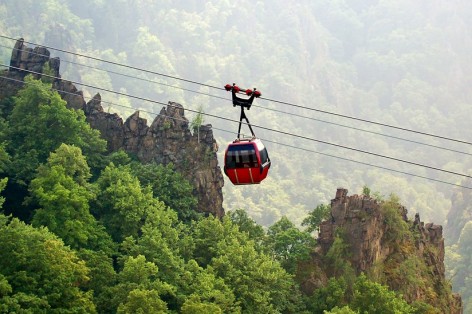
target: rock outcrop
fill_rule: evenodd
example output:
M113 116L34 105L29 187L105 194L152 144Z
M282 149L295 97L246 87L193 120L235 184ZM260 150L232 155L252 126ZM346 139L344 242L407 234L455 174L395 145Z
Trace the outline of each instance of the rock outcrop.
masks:
M311 264L304 267L319 271L306 276L304 290L308 292L324 285L329 277L335 276L339 273L329 255L334 243L337 238L343 242L343 256L356 274L365 273L375 277L393 290L400 291L408 302L420 301L430 304L446 313L462 313L462 304L460 296L451 293L450 284L445 278L444 255L444 240L442 232L442 226L431 223L424 224L417 213L413 221L408 220L406 208L394 202L382 202L365 195L355 195L349 196L346 189L340 188L331 202L331 217L320 225L317 250L313 253Z
M222 189L224 182L221 170L218 164L216 153L219 148L213 136L211 125L202 125L196 134L192 134L189 128L189 122L185 116L183 106L177 103L171 102L161 110L149 127L146 120L141 118L138 110L124 121L119 115L105 112L102 107L100 94L95 95L89 102L85 102L82 92L77 89L73 83L61 79L59 74L60 62L58 58L50 58L50 53L45 47L28 48L21 38L15 45L12 54L9 70L4 71L5 78L0 78L0 100L13 96L23 85L22 81L26 75L31 74L37 78L43 77L52 82L54 88L67 103L67 107L79 110L83 110L90 125L101 132L101 136L107 141L110 153L121 149L135 156L144 163L155 162L165 164L173 163L176 170L182 173L193 185L195 195L198 199L198 211L212 214L221 218L224 214ZM48 74L43 73L46 63L48 67Z

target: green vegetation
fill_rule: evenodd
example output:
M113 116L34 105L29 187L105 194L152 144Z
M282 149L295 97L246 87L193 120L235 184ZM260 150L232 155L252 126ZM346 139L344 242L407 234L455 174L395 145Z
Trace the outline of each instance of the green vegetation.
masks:
M7 0L0 3L0 28L5 35L188 79L214 86L235 82L245 88L258 87L265 97L461 139L467 138L471 114L470 63L471 2L423 3L408 1L318 1L299 3L276 0L270 3L207 1L202 5L194 1L177 2L74 0L57 1ZM194 229L202 217L194 211L196 201L187 182L170 166L133 164L126 154L107 156L98 134L88 128L80 112L65 109L60 98L51 92L48 85L32 80L22 94L0 99L0 203L11 225L17 218L32 230L53 233L88 267L88 279L80 282L80 288L93 294L93 302L98 312L110 309L122 312L156 311L209 312L237 312L241 307L231 284L223 283L210 264L213 257L195 256ZM224 186L225 209L235 210L229 220L253 243L255 252L278 259L286 272L296 269L291 251L305 257L304 234L286 223L270 236L281 245L269 245L265 230L285 218L295 226L304 225L306 232L316 232L327 208L313 206L328 203L337 186L345 186L383 200L369 188L399 195L411 213L419 212L423 221L443 224L451 204L450 186L389 172L266 142L273 161L270 177L257 188ZM265 109L287 110L286 106L260 99L248 115L253 124L291 132L463 173L472 167L471 161L454 154L302 118L280 114ZM186 93L181 89L189 86L154 75L120 69L127 74L164 84L150 84L67 62L76 60L101 69L108 65L52 50L51 55L61 57L61 77L152 99L179 101L187 108L198 111L203 103L206 112L216 115L237 117L238 111L233 110L227 93L220 94L205 87L192 86L198 93ZM404 275L411 289L427 285L411 269L423 274L428 271L417 257L399 260L410 252L417 235L398 217L395 205L385 209L389 240L396 245L397 257L376 266L377 271L366 275L386 285L385 271L401 282ZM462 216L447 251L448 275L455 290L462 294L467 312L472 309L470 214ZM51 312L45 295L39 300L19 291L2 272L0 290L2 312L18 312L20 308ZM126 117L138 106L144 111L158 113L161 108L157 104L134 103L128 98L103 91L104 105ZM153 285L157 275L168 276L150 248L161 248L169 262L185 275L198 270L188 287L167 279ZM345 151L257 129L259 137L344 157ZM351 153L350 158L399 170L456 182L444 173L438 178L430 171ZM131 256L128 267L138 264L152 271L147 280L127 286L126 279L117 277ZM176 228L178 236L170 243L165 242L149 221L151 216ZM0 59L8 65L14 41L1 38ZM210 122L216 128L235 131L238 125L212 118ZM343 237L338 235L331 257L343 257ZM214 131L221 149L234 135ZM341 304L328 310L333 313L352 313L352 308ZM470 198L465 192L460 206L470 213ZM181 266L168 251L177 249L186 266ZM294 108L293 113L317 119L321 116ZM112 298L119 282L123 301ZM418 312L433 312L424 304L417 304ZM381 127L369 126L369 130L394 134ZM96 94L96 90L84 88L84 96ZM344 263L335 259L340 271L346 268ZM401 137L423 141L419 138L400 133ZM77 165L70 170L66 157ZM157 301L151 304L144 302L150 296ZM118 217L130 224L121 226ZM353 125L340 118L339 123Z
M88 269L83 260L79 259L76 253L63 243L60 239L45 228L35 228L22 222L15 218L13 219L0 215L0 242L2 246L0 253L0 310L5 313L24 312L38 313L43 312L71 312L94 313L95 307L91 291L86 292L81 289L82 285L88 281Z
M101 149L90 149L93 143L101 143L95 133L86 127L82 116L75 111L67 109L56 93L51 91L46 83L29 79L30 84L20 91L11 115L5 117L11 139L0 147L0 190L4 192L0 204L19 206L8 210L13 215L0 214L0 312L21 312L146 313L304 313L328 311L335 313L410 313L424 304L410 305L399 295L364 275L356 276L349 262L350 253L346 232L338 228L334 242L324 260L334 274L325 285L309 293L303 292L297 279L304 270L299 266L309 262L317 244L311 234L328 215L330 206L320 205L304 220L308 230L302 232L287 217L283 217L265 230L242 210L231 212L221 220L214 217L204 217L195 213L196 201L189 183L169 165L143 165L133 160L122 151L106 155ZM55 112L64 123L61 136L40 146L27 136L25 127L20 126L18 107L32 103L41 108L45 106L44 122ZM398 265L391 263L390 273L400 278L404 272L413 277L408 283L422 285L407 268L423 269L420 260L411 258ZM392 197L382 207L386 223L400 223L399 201ZM398 241L399 250L413 236L402 225L389 231L388 241ZM17 174L10 155L19 156L19 150L36 158L22 159L23 167L36 170L28 174ZM8 198L19 193L14 189L20 189L25 201L24 205L8 202ZM41 124L33 123L28 126L33 135L48 132ZM8 187L9 177L23 182ZM91 165L92 161L97 161L94 176ZM395 233L404 231L404 237Z
M200 137L199 136L200 132L200 128L204 122L204 117L203 108L200 104L200 106L197 113L191 122L190 127L194 132L195 133L197 133L197 140L200 141Z
M309 308L311 313L334 313L369 313L385 314L389 313L394 314L400 313L404 314L411 313L416 313L413 307L409 305L401 296L390 290L385 286L369 280L363 273L355 279L352 285L348 285L342 277L338 279L331 278L326 286L315 291L309 302Z
M21 5L12 0L0 3L0 27L5 35L133 66L214 86L236 82L243 88L257 87L268 98L461 139L465 138L471 112L469 89L470 71L462 71L469 66L471 5L466 2L441 4L400 1L318 1L299 4L277 0L271 3L205 1L205 6L190 2L108 1L84 0L79 4L72 0L53 0L39 4L31 0L24 0ZM358 191L366 184L373 189L399 195L409 209L420 212L423 220L443 224L449 207L451 191L449 186L278 145L267 143L270 156L274 161L270 177L256 190L243 186L236 191L228 184L224 185L225 208L243 208L259 223L268 226L285 216L299 226L304 213L309 212L315 204L327 203L338 185ZM237 119L239 112L231 106L230 95L205 86L191 85L149 73L120 68L85 58L78 58L52 50L50 56L61 57L61 74L63 78L159 101L177 101L193 111ZM472 163L451 153L303 118L330 119L308 111L258 99L248 115L253 124L289 132L426 164L432 164L436 167L465 173ZM256 128L256 134L262 138L302 148L357 160L447 181L454 180L446 176L437 177L416 167L381 160L361 154L333 148ZM150 119L161 110L160 105L142 102L100 90L104 104L125 118L137 108L148 113ZM224 143L233 140L238 124L206 116L205 120L216 128L233 132L214 131L222 154ZM365 124L355 125L341 118L337 123L424 142L425 138ZM8 64L14 41L0 38L3 47L0 51L4 64ZM76 61L90 66L131 75L126 77L67 62ZM84 96L94 95L98 90L84 86ZM302 117L283 114L265 109L289 111ZM0 103L0 111L8 110L7 99ZM433 145L445 146L439 141Z
M311 233L315 231L319 232L320 225L322 222L330 217L331 210L330 206L322 204L317 206L314 210L309 213L307 217L303 220L301 224L302 226L306 226L306 231Z
M98 143L98 133L87 128L82 114L67 108L57 93L51 91L46 83L29 79L29 83L20 91L11 115L5 117L10 140L0 147L0 189L4 190L9 176L22 183L7 188L0 201L11 207L8 199L20 189L27 203L8 210L12 215L31 217L30 224L0 213L0 238L2 245L0 266L0 312L62 312L66 311L91 313L204 312L226 313L295 311L304 307L301 296L291 275L272 257L279 247L263 252L261 242L270 243L270 239L283 237L284 233L297 236L297 230L287 219L283 227L275 226L266 240L263 229L241 213L226 218L221 221L212 217L205 218L195 213L196 201L189 183L169 165L141 165L120 152L105 156L100 149L91 149L89 143ZM300 246L295 253L288 252L280 258L286 267L293 268L305 243L296 238L285 239ZM30 113L36 113L43 123L51 122L49 129L19 110L28 104ZM97 175L92 175L90 160L109 164L96 169ZM21 159L22 170L18 168L19 160L11 161L10 155L20 158L22 154L36 157ZM60 128L54 138L50 132L56 122ZM21 126L20 115L30 124ZM33 141L34 134L44 134L37 141ZM93 159L83 151L92 151ZM24 168L35 170L23 173Z

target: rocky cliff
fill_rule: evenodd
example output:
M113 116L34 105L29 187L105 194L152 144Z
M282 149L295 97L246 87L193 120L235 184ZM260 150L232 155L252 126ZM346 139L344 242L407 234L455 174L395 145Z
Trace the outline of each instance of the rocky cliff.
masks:
M393 200L380 201L366 195L355 195L349 196L346 189L340 188L331 202L331 217L320 225L317 250L313 253L310 265L305 265L307 269L314 270L306 278L303 285L306 292L311 291L325 284L329 277L346 274L346 267L356 274L364 273L394 290L399 291L408 302L420 301L432 305L443 313L462 313L462 303L459 295L452 294L450 284L445 277L444 254L444 239L442 233L442 226L429 223L423 223L417 213L414 220L409 220L407 216L407 209ZM334 246L347 261L341 267L339 261L333 260L336 256Z
M146 120L141 118L138 110L124 121L119 115L105 112L102 107L100 94L96 94L90 102L85 102L83 95L71 82L61 79L59 72L61 61L57 58L50 58L50 52L44 47L28 48L21 38L16 43L12 53L10 68L2 74L7 78L0 78L0 101L14 95L23 85L22 81L26 75L33 73L36 78L40 78L47 63L51 77L43 76L52 82L53 88L59 92L69 108L83 110L91 126L101 132L101 136L107 141L110 152L122 149L136 157L144 163L156 162L164 164L173 163L176 170L180 172L193 184L194 192L198 199L198 211L212 214L221 218L224 214L222 189L224 182L221 170L218 164L216 153L218 149L218 145L214 139L211 125L202 125L199 131L199 135L191 133L188 120L185 115L183 106L177 103L171 102L161 110L149 127Z

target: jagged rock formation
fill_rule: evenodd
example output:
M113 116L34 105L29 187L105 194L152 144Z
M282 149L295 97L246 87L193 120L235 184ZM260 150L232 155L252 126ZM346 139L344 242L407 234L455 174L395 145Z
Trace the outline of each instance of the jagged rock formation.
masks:
M390 286L392 290L400 291L408 302L422 301L432 305L446 313L461 313L462 309L461 299L459 295L453 295L450 291L450 285L445 278L444 255L444 239L442 233L442 226L431 223L424 224L417 213L413 222L408 219L406 208L398 205L389 212L384 203L365 195L356 195L348 196L346 189L340 188L331 202L331 218L321 224L319 234L317 251L313 253L312 263L307 267L319 271L307 276L304 285L304 291L311 291L325 284L327 278L337 275L337 270L328 256L334 242L337 237L341 239L345 250L343 254L356 274L365 273Z
M71 82L62 80L59 74L60 62L58 58L51 58L48 50L43 47L27 48L22 38L16 42L13 50L9 70L4 71L5 78L0 78L0 100L13 96L23 86L22 81L26 75L32 74L37 78L42 76L52 82L53 86L67 103L67 107L79 110L83 110L91 126L101 132L101 136L108 141L108 150L112 152L121 149L135 156L144 163L155 162L164 164L173 163L177 171L181 172L194 186L194 193L198 199L198 211L210 213L218 217L224 216L222 189L224 182L221 170L218 164L216 153L218 146L213 136L211 125L205 125L200 127L198 136L190 132L189 123L184 114L184 109L182 105L171 102L156 117L149 127L147 121L139 116L139 110L124 121L116 114L105 113L101 105L101 98L100 94L95 95L92 100L86 103L82 93ZM49 74L43 74L46 63L49 67Z
M88 120L93 128L100 130L103 138L107 139L109 151L114 151L121 149L138 157L144 163L154 162L164 164L173 163L178 171L184 174L194 187L199 200L199 211L211 213L221 218L224 214L222 204L223 200L222 189L224 180L217 160L216 153L219 147L213 137L211 125L200 126L199 134L191 134L188 121L185 117L183 106L177 103L170 102L156 117L149 127L145 119L139 117L139 110L130 116L124 123L118 115L103 112L100 102L100 95L98 94L84 106L84 110Z

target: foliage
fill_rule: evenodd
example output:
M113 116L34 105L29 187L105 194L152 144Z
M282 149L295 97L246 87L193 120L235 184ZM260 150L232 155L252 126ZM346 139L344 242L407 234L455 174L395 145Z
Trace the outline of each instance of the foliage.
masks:
M2 174L6 172L9 166L10 160L10 158L5 148L5 143L1 143L0 146L0 174Z
M6 186L8 181L8 177L2 177L4 176L4 172L8 166L10 160L8 155L5 150L5 146L2 144L0 144L0 194L4 190ZM1 211L5 199L4 197L0 196L0 209Z
M196 211L197 199L193 192L193 187L179 172L175 171L174 167L171 163L165 166L161 164L157 164L153 163L149 164L143 164L136 162L132 164L131 171L139 179L141 186L145 187L150 186L154 196L172 209L176 211L180 220L188 223L193 220L197 219L201 216Z
M165 313L167 309L166 303L160 299L160 295L173 288L157 279L158 268L153 262L147 262L144 256L138 255L136 258L132 257L128 257L124 264L124 269L117 275L118 284L110 289L113 296L111 302L117 310L117 313Z
M130 166L121 166L117 167L112 163L104 169L95 183L97 194L96 200L94 200L92 209L94 213L103 224L109 233L116 242L120 242L125 238L129 236L138 237L138 233L144 222L148 209L154 206L161 206L158 200L154 198L149 188L142 188L139 181L132 173Z
M79 260L76 254L57 237L44 228L34 228L21 222L16 218L10 219L5 216L0 215L0 241L2 248L0 252L0 309L4 312L45 312L58 313L66 311L88 313L95 313L95 307L90 293L85 293L80 289L88 280L88 270L83 261Z
M241 310L239 305L232 290L232 285L225 283L224 279L216 275L212 267L202 268L193 260L190 260L186 266L186 270L191 273L191 279L187 286L184 288L189 296L187 296L181 308L182 312L192 313L192 311L197 311L207 310L213 313L212 311L226 313L240 313Z
M320 204L314 210L310 212L306 218L302 221L301 225L306 227L306 231L310 233L316 230L318 233L319 231L320 225L322 222L330 217L331 209L332 208L328 205Z
M237 210L227 212L226 215L231 221L231 222L239 227L239 231L247 234L249 238L254 241L257 247L261 250L264 245L263 244L265 237L265 232L262 226L256 223L247 213L247 212L242 209L235 209Z
M349 244L346 243L345 238L346 237L345 232L342 228L338 227L335 231L335 235L333 243L329 249L325 257L327 261L329 266L332 270L333 276L339 276L344 275L348 281L349 277L353 275L353 270L349 260L350 253L349 248Z
M336 306L337 307L335 307L329 311L324 311L324 314L354 314L359 313L354 311L348 306L345 306L341 308L340 308Z
M465 302L464 303L465 312L469 311L472 307L470 300L472 300L472 221L467 221L461 231L459 238L456 244L451 245L447 247L446 256L453 286L458 290Z
M194 236L195 244L195 259L202 265L210 265L214 270L215 274L224 280L225 284L231 287L237 301L240 305L242 312L274 312L299 309L301 300L295 289L292 277L267 255L257 252L252 241L248 240L246 233L239 232L237 227L226 218L221 222L214 218L207 218L199 221L196 226Z
M41 207L35 211L33 218L33 226L47 226L49 230L59 236L68 245L75 249L86 248L105 251L110 253L114 250L111 240L103 228L89 212L89 203L95 196L88 181L90 177L90 170L83 155L78 147L62 144L48 159L46 164L40 166L36 177L31 181L30 190L32 195Z
M387 240L394 244L398 247L399 243L409 237L410 233L408 224L403 218L401 214L401 205L399 204L399 200L397 196L391 194L390 198L383 202L382 201L381 210L384 216L384 223L387 228L387 231L385 236Z
M184 257L189 257L189 252L192 248L191 239L184 233L189 232L185 226L178 221L176 213L164 207L162 203L157 203L147 209L147 213L140 231L140 237L134 237L128 236L122 244L123 250L127 255L132 256L143 255L149 261L155 264L160 270L159 277L165 282L175 285L179 285L181 278L181 273L184 272Z
M7 178L4 178L0 180L0 194L3 191L7 183ZM2 208L3 204L5 200L3 196L2 198L0 195L0 211Z
M159 298L159 294L154 290L148 290L134 289L127 294L126 302L119 305L117 311L118 314L129 314L140 313L138 314L154 313L159 314L164 313L168 313L166 304Z
M49 62L45 63L42 69L41 81L47 84L51 84L53 83L55 74L51 68Z
M280 261L281 264L288 272L293 274L297 268L297 262L300 261L307 260L311 251L314 249L315 242L310 233L301 231L290 221L286 217L282 217L278 222L269 227L267 232L266 245L268 251L276 260Z
M331 277L325 286L315 290L313 294L309 298L307 302L309 310L313 313L321 313L324 311L332 311L337 306L345 305L347 302L346 289L347 291L347 283L345 279L341 277L337 278Z
M191 122L190 127L193 131L197 133L197 137L198 143L200 139L199 134L200 128L204 122L204 115L203 110L201 104L200 106L197 113Z
M0 5L0 27L6 35L23 37L28 40L125 64L137 64L149 70L187 78L213 86L236 79L242 84L253 84L273 98L300 104L310 103L319 109L364 117L376 116L384 122L460 139L470 124L471 107L469 59L472 4L466 2L423 3L408 1L317 1L300 4L281 1L266 3L207 1L204 6L194 1L114 1L91 0L39 1L6 1ZM207 219L192 224L194 205L191 190L165 187L153 188L153 181L161 183L174 180L175 175L144 183L122 154L101 160L104 145L96 133L76 126L84 121L79 112L63 110L63 104L47 85L31 82L24 88L34 92L0 100L0 142L5 143L6 159L0 154L0 185L9 179L3 194L7 200L4 207L29 222L30 208L23 201L25 196L35 197L28 205L50 215L41 224L68 224L91 220L86 210L92 210L97 220L89 229L54 230L74 247L67 252L80 255L90 270L88 282L78 284L88 303L92 295L98 311L109 312L153 311L195 312L199 311L246 312L302 312L290 276L254 242L259 237L260 227L241 217L232 222ZM234 188L225 184L225 208L243 208L258 222L270 227L285 215L298 226L311 205L326 203L337 186L348 186L353 189L367 183L378 190L397 193L412 210L419 211L426 221L443 222L450 204L448 186L371 168L353 170L352 163L307 153L305 140L290 138L290 145L301 149L288 152L286 146L268 144L273 162L270 177L256 189L249 187ZM472 164L465 159L460 161L448 152L362 134L351 128L306 122L306 113L294 108L295 115L282 115L259 109L250 118L255 125L286 130L392 156L410 155L420 164L434 156L435 167L465 172ZM98 74L61 62L62 76L148 98L182 100L185 107L195 110L194 104L209 104L215 116L226 115L230 104L206 95L208 86L201 86L196 95L182 92L183 83L175 82L177 88L169 88L167 79L150 73L131 73L145 81L163 83L150 85L106 72ZM396 253L408 256L403 263L393 260L383 268L395 275L403 275L415 288L424 285L410 269L425 270L414 256L409 256L412 237L393 203L386 210L387 240L397 244ZM461 219L457 237L447 252L453 286L464 295L464 304L471 306L470 258L467 219ZM11 281L0 268L0 282L1 312L20 312L24 309L34 312L50 312L46 299L29 293L15 292L16 276L21 280L25 274L18 270ZM65 168L48 165L48 157L64 143L81 149L94 176L83 183L75 182ZM337 275L348 277L346 240L339 233L325 263L332 263ZM144 268L157 269L136 289L124 283L132 276L118 278L118 274L131 267L130 257ZM120 245L119 255L111 257L99 249L111 235ZM113 288L120 285L123 299L110 305ZM156 278L172 287L158 291L148 285ZM34 271L48 278L47 261L39 254L42 268ZM215 129L229 130L227 121L212 119ZM100 182L89 185L111 161L117 170L104 170ZM298 233L289 228L276 232L289 240ZM69 213L86 213L83 217L60 217L55 208ZM261 98L257 105L276 108L279 104ZM143 109L157 114L160 105L142 104ZM410 168L383 162L385 167L410 172ZM123 116L130 112L130 101L121 97L119 104L126 104ZM27 248L35 252L42 241L30 241ZM77 285L74 281L56 294L61 296ZM177 212L182 225L175 214L156 201L156 197ZM263 138L272 138L268 131L261 128L257 133ZM350 308L339 305L332 312L350 312ZM218 142L227 142L233 135L218 135ZM46 232L44 228L27 226L31 232ZM114 102L116 96L103 94L103 100ZM270 270L257 273L258 262ZM369 290L387 296L378 286ZM364 156L353 153L349 158L363 160ZM99 241L94 237L103 231L108 233ZM1 52L6 64L9 52ZM3 45L12 45L12 41L2 39ZM97 231L101 224L108 226L105 230ZM49 190L41 191L42 181ZM36 256L28 256L33 264ZM254 11L263 13L254 18Z
M0 100L0 127L1 125L3 130L4 130L3 125L5 123L5 119L10 115L12 110L14 106L14 102L13 97L6 97ZM1 135L0 138L1 139L3 140Z
M365 275L361 274L357 279L354 285L354 290L352 302L350 304L351 308L360 312L361 313L376 313L380 314L397 313L414 313L413 308L404 300L400 296L396 296L395 292L391 291L387 287L375 282L369 281Z
M98 131L92 129L86 121L83 112L66 108L66 103L57 92L51 90L49 85L28 76L25 79L25 86L15 98L15 105L8 120L9 124L8 134L9 142L7 151L12 158L12 178L19 182L28 184L40 163L45 162L50 152L54 151L63 143L79 147L87 158L89 163L94 164L100 158L100 154L105 150L105 141L100 139Z
M84 260L86 267L90 270L88 275L89 279L83 286L84 291L93 291L93 299L98 313L108 313L113 307L112 300L113 300L110 287L115 286L117 279L117 275L114 266L114 259L102 251L96 251L88 249L80 249L77 253L80 259Z

